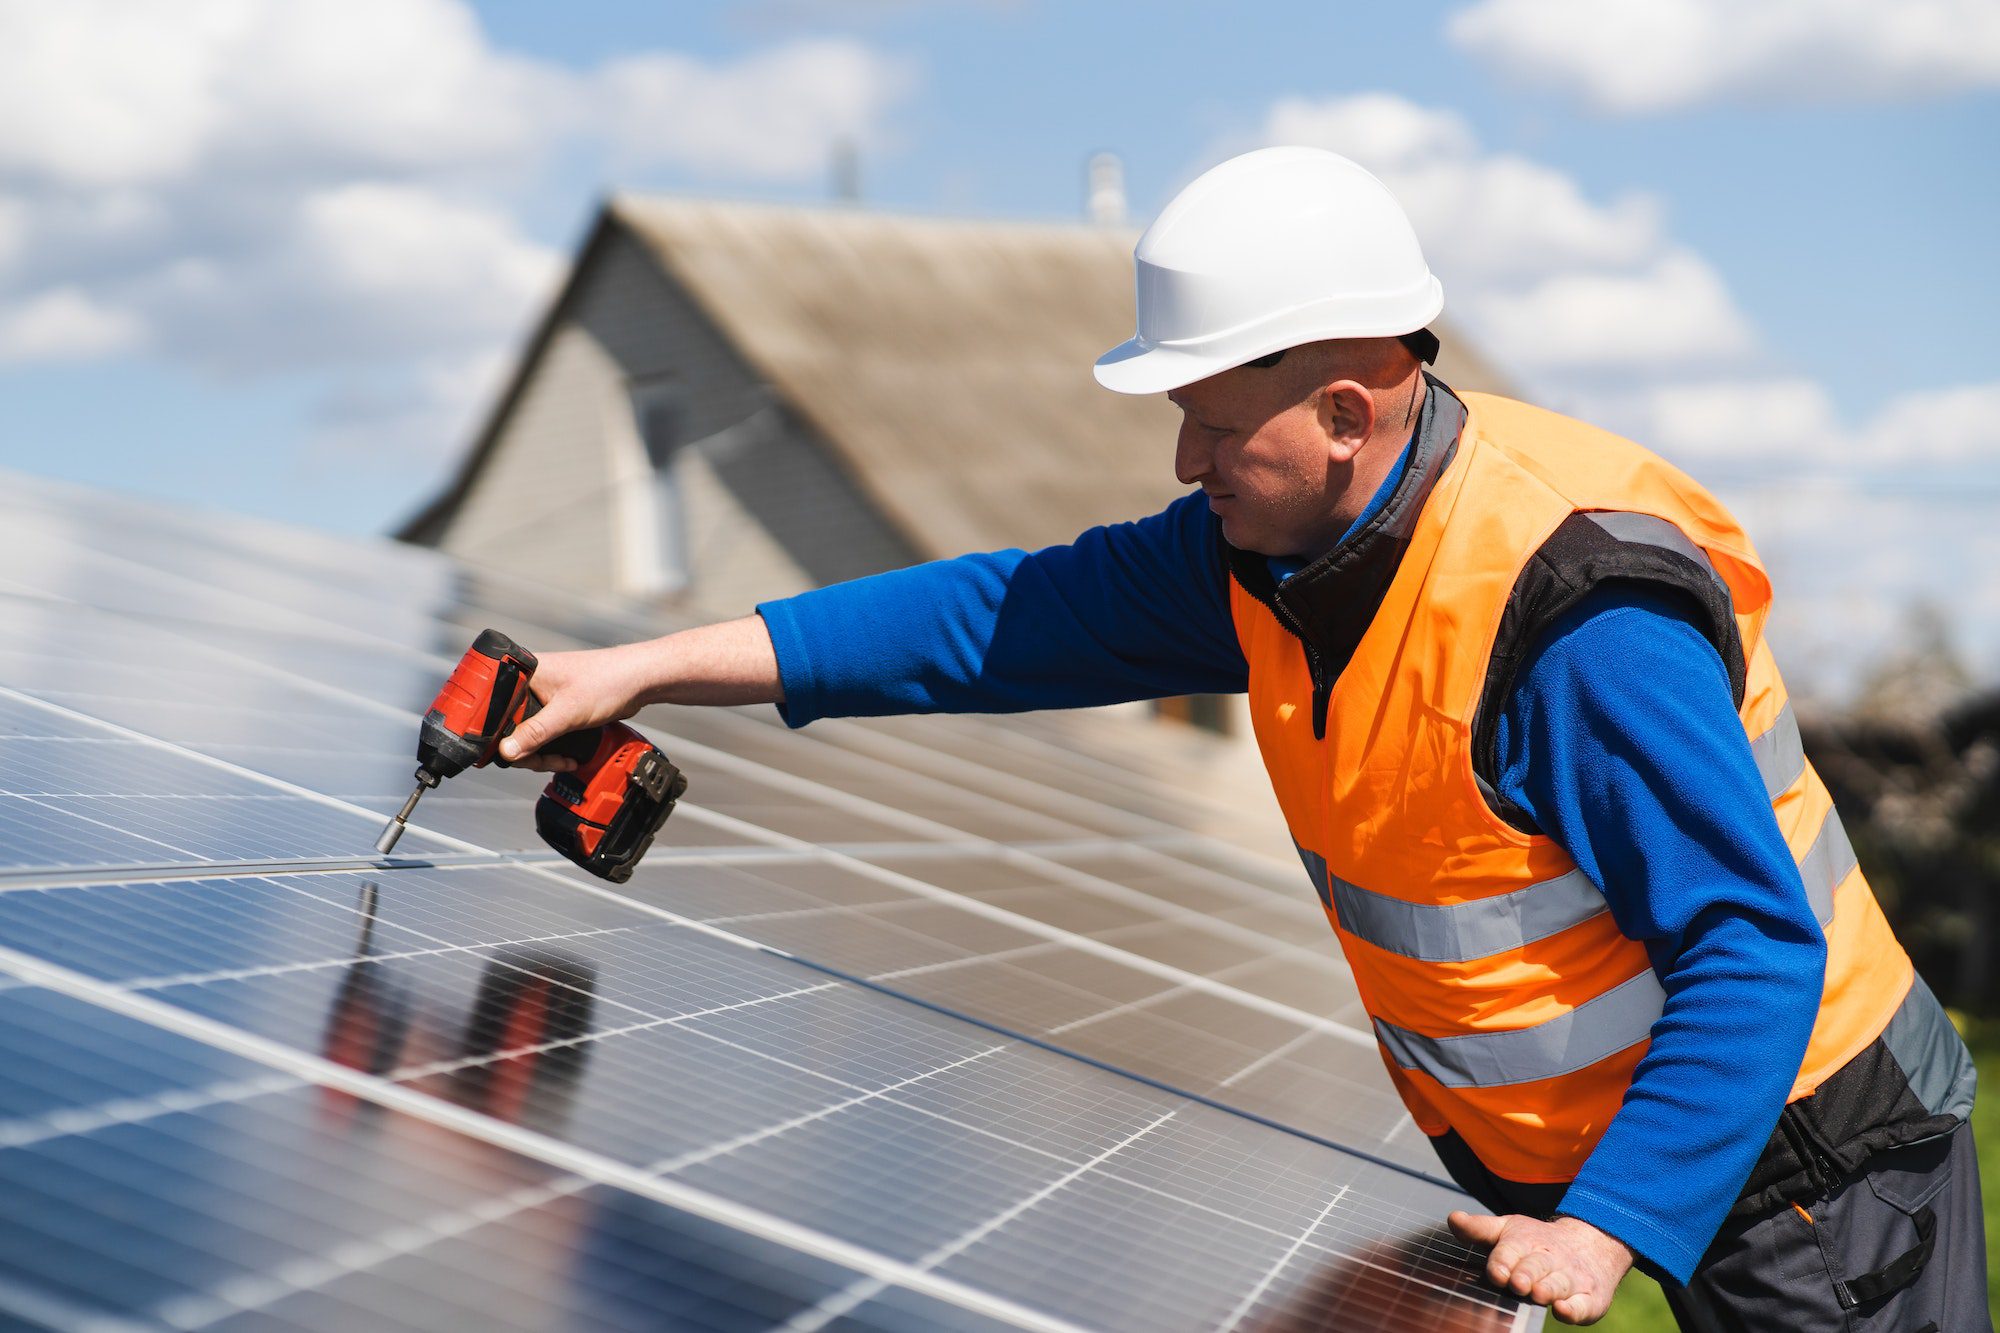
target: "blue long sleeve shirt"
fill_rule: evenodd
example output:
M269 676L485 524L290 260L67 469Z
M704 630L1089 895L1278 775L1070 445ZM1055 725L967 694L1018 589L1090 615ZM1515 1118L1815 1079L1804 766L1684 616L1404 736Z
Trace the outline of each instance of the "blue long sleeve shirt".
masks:
M1496 726L1502 791L1564 848L1599 889L1622 932L1646 945L1667 998L1622 1106L1565 1195L1560 1209L1624 1240L1652 1271L1686 1282L1768 1140L1802 1060L1823 985L1825 946L1736 714L1724 665L1680 593L1615 582L1594 589L1533 644ZM1243 692L1248 669L1234 630L1218 530L1200 493L1190 493L1155 516L1090 530L1067 546L977 554L894 571L759 606L777 652L790 726L825 717L940 711L993 712L1094 705L1179 694ZM1356 525L1386 500L1402 470L1397 465Z

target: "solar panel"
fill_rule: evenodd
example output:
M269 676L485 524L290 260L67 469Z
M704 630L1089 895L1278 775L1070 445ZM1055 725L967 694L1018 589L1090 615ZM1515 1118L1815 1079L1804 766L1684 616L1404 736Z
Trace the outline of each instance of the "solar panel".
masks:
M766 710L684 710L644 720L694 785L630 884L591 880L534 838L535 774L474 770L429 796L394 858L373 855L374 832L407 791L417 715L477 628L494 622L540 649L630 639L669 626L458 569L434 555L208 518L22 481L0 503L0 1190L0 1324L63 1328L1307 1329L1537 1327L1542 1314L1486 1287L1475 1257L1438 1229L1458 1195L1394 1099L1315 903L1274 866L1188 828L1189 795L1149 772L1141 743L1066 720L899 719L786 734Z

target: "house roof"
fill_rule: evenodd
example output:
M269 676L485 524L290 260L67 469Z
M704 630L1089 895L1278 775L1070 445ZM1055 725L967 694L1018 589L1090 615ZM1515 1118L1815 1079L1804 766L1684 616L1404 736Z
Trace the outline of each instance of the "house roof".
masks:
M608 204L603 224L632 234L799 416L809 421L888 520L927 556L1065 541L1092 524L1154 512L1182 491L1171 470L1178 413L1160 396L1136 398L1105 391L1091 377L1094 358L1130 334L1133 320L1132 250L1136 232L1081 224L1020 224L621 194ZM1502 388L1492 369L1462 346L1446 324L1440 374L1460 388ZM412 537L437 518L478 467L476 452L456 488L403 530Z

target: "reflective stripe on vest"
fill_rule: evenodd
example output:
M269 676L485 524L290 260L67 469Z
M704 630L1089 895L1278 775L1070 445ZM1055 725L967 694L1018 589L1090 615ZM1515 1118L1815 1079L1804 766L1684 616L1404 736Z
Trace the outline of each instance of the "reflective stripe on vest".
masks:
M1381 949L1423 961L1468 961L1504 952L1571 928L1608 910L1600 893L1580 869L1503 894L1450 905L1417 904L1372 891L1331 874L1324 857L1301 846L1297 850L1323 904L1336 913L1340 928ZM1831 920L1833 891L1857 862L1837 812L1831 809L1818 835L1799 863L1808 899L1822 929ZM1768 794L1775 800L1803 774L1805 758L1795 716L1788 701L1774 725L1750 744Z
M1541 1024L1435 1039L1375 1019L1377 1035L1403 1068L1423 1070L1447 1086L1493 1086L1532 1081L1574 1071L1646 1039L1662 1011L1664 994L1650 969L1608 992ZM1442 907L1406 903L1348 885L1329 874L1341 928L1387 950L1428 961L1467 961L1514 948L1607 911L1600 895L1579 870L1497 897ZM1833 920L1835 891L1859 863L1836 810L1830 807L1818 835L1799 863L1809 904L1822 930ZM1548 891L1555 904L1539 917L1529 915L1531 900ZM1572 905L1572 918L1553 926L1564 903ZM1594 909L1579 912L1585 892Z
M1403 1068L1424 1071L1446 1087L1495 1086L1532 1081L1578 1071L1649 1037L1651 1025L1661 1014L1665 995L1654 973L1649 969L1572 1010L1537 1025L1441 1038L1426 1037L1373 1018L1377 1037Z
M1376 1037L1404 1069L1421 1069L1445 1087L1498 1087L1573 1073L1647 1039L1667 1000L1658 977L1649 971L1545 1023L1459 1037L1427 1037L1374 1018ZM1858 864L1838 812L1828 808L1824 825L1799 865L1813 913L1823 931L1834 917L1834 892ZM1486 907L1489 899L1457 907ZM1532 893L1545 885L1534 885L1519 893Z
M1586 512L1585 517L1614 538L1622 542L1654 545L1674 552L1698 564L1717 585L1727 593L1727 584L1715 570L1707 555L1676 526L1667 520L1643 513L1611 511L1607 512Z

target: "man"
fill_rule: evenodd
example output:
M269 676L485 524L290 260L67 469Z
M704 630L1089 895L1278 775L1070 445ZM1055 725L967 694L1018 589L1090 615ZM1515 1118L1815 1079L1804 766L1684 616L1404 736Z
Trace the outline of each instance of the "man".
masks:
M1353 969L1392 1080L1454 1177L1497 1216L1451 1215L1462 1239L1490 1249L1489 1276L1573 1323L1594 1322L1635 1260L1662 1279L1684 1328L1988 1329L1969 1056L1883 919L1799 736L1763 631L1772 591L1746 535L1706 491L1633 443L1523 404L1453 391L1423 371L1443 297L1405 217L1379 181L1335 154L1287 147L1243 155L1202 176L1172 202L1138 243L1138 335L1098 361L1098 379L1118 392L1165 392L1183 412L1174 468L1191 492L1157 516L1087 532L1071 546L964 556L761 605L753 617L602 652L545 656L535 682L549 706L507 746L510 760L568 729L630 714L644 704L778 702L793 726L824 715L1074 706L1195 692L1243 691L1290 831Z

